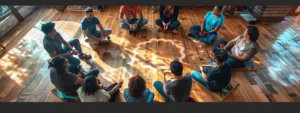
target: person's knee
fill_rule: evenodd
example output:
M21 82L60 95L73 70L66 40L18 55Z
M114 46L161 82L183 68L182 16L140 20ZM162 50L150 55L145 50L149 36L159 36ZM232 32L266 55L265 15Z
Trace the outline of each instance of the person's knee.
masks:
M72 58L69 60L70 64L79 65L80 65L81 61L79 59L72 57L74 58Z
M121 23L120 26L121 28L126 29L127 27L128 26L124 23Z
M159 81L155 81L153 84L154 87L156 87L160 85L162 83Z
M156 23L157 25L161 25L162 22L161 19L156 19Z
M145 18L144 17L141 24L144 25L148 23L148 20Z
M212 43L216 40L217 36L218 35L212 34L208 37L208 39L207 43Z

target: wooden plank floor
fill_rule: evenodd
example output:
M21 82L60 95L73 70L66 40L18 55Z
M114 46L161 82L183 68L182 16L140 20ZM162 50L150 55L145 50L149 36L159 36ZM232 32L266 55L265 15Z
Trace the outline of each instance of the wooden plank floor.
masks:
M184 65L184 72L190 72L191 70L198 69L200 64L206 64L210 61L208 53L212 47L203 48L197 43L189 39L186 35L189 31L190 26L199 24L206 12L213 8L182 8L179 15L179 20L181 23L179 34L161 33L156 31L155 20L160 17L158 13L152 14L150 5L142 7L144 17L148 19L147 32L138 33L134 35L130 35L125 31L120 29L119 24L118 15L119 7L113 6L108 6L104 12L95 12L103 26L112 28L113 32L111 36L112 42L107 48L102 47L94 48L83 42L83 36L80 27L80 21L84 16L85 12L68 12L70 11L59 12L54 9L49 8L39 8L4 37L2 37L0 43L8 48L1 51L0 68L0 102L61 102L61 100L54 96L51 91L54 87L50 81L48 65L46 61L49 57L42 45L43 33L38 30L40 23L44 21L55 21L57 32L60 32L65 39L80 38L84 51L93 55L94 59L89 62L81 62L85 69L96 68L100 70L101 74L100 78L104 85L108 85L119 80L120 78L125 79L125 83L128 84L128 80L134 73L138 73L146 79L148 88L155 93L155 100L160 102L164 101L152 85L155 80L162 80L162 76L161 72L168 67L170 62L175 59L181 60ZM300 17L287 17L285 21L278 23L258 23L257 25L260 30L259 42L261 49L254 59L257 70L253 72L234 72L232 79L241 84L223 102L300 102L300 96ZM227 16L225 20L224 25L220 32L226 40L230 40L243 33L247 24L242 18L237 15L232 17ZM210 94L206 92L196 83L193 84L192 96L199 102L218 102ZM107 50L110 54L103 54ZM126 85L122 89L128 87Z

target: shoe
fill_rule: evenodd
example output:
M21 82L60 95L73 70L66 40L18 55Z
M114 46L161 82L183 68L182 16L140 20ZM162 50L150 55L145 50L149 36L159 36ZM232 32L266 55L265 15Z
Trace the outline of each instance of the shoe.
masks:
M188 33L188 36L194 38L196 37L191 33Z

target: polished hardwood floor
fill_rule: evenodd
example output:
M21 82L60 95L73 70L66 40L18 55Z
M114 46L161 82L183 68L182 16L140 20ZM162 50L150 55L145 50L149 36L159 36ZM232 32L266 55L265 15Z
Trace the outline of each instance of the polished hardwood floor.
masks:
M193 70L199 70L199 65L206 64L210 61L209 57L209 53L211 46L205 47L185 36L189 31L190 26L199 24L206 12L213 9L208 7L196 8L190 7L182 8L178 18L181 24L178 34L156 32L158 26L155 25L155 20L160 17L158 13L152 14L151 6L142 6L144 17L148 19L147 30L130 36L126 31L120 29L118 17L119 7L115 6L110 6L105 8L104 12L95 12L103 26L112 28L113 32L111 36L112 42L108 47L93 47L83 42L83 36L80 27L80 20L85 16L85 12L71 12L67 11L61 12L51 8L39 8L28 17L4 37L2 37L0 43L7 47L5 50L0 50L0 102L60 102L62 101L50 92L54 87L50 81L48 65L46 61L49 57L42 44L43 34L39 29L40 23L46 21L52 21L56 23L56 29L67 40L74 38L80 38L84 51L93 55L93 60L81 63L86 70L92 69L99 69L101 73L100 78L104 85L108 85L121 79L125 80L122 90L127 87L129 77L136 73L138 73L146 79L148 88L155 93L155 101L163 102L163 98L157 92L152 85L155 80L162 80L162 76L161 72L168 67L170 62L175 59L181 60L184 65L184 72L187 73ZM285 21L274 23L257 23L256 25L260 31L260 36L258 42L261 48L259 52L254 58L256 71L237 71L233 73L232 79L240 84L223 102L300 102L300 96L300 17L288 16ZM247 24L239 15L231 16L227 15L224 24L219 33L223 35L225 40L230 40L243 33ZM199 102L219 102L194 82L191 95Z

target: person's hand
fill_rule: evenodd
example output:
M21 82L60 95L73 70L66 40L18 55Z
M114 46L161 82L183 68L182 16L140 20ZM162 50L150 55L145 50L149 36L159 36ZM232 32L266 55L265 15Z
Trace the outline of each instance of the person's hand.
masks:
M119 86L120 89L122 86L124 81L122 80L124 79L120 79L118 84Z
M166 23L162 21L164 27L165 25L166 27Z
M130 30L134 30L135 29L133 24L131 24L129 25L130 29Z
M228 51L227 50L228 56L232 56L232 53Z
M76 50L72 50L71 54L72 52L72 55L78 55L79 53L80 52Z
M80 71L77 75L78 77L82 77L82 73L84 72Z
M103 38L100 38L100 42L106 42L108 41Z
M167 74L168 73L172 72L169 70L164 70L163 74L164 76L164 78Z

